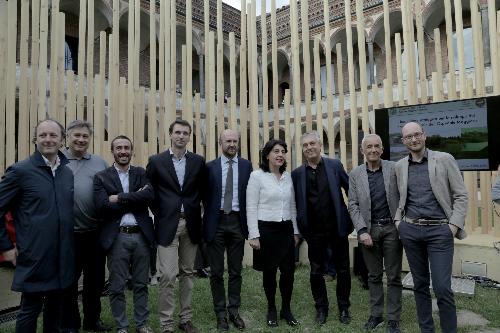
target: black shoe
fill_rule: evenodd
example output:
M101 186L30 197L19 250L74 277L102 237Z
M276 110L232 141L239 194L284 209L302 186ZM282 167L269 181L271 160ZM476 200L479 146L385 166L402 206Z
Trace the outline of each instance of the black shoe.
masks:
M378 317L370 316L367 322L365 323L364 328L367 332L368 331L374 330L383 326L384 321L382 317Z
M351 318L348 310L346 309L340 311L339 320L341 323L346 325L350 323L351 322Z
M246 329L245 328L245 323L238 313L234 314L229 313L229 319L237 329L242 330Z
M268 308L267 317L267 326L272 327L277 327L278 325L277 316L277 312L276 308Z
M320 325L324 325L325 324L327 320L328 314L326 311L318 310L316 314L316 318L315 319L316 323Z
M105 324L100 318L96 323L92 325L88 325L84 324L83 326L83 330L87 331L96 332L107 332L112 330L112 326L110 325Z
M229 331L229 325L226 317L220 317L218 318L217 319L217 330L220 331Z
M298 326L299 324L299 323L294 317L290 310L286 311L282 311L284 310L280 311L280 318L286 320L287 324L292 327Z
M387 332L390 333L399 333L401 332L400 327L400 322L395 320L389 320L387 324Z

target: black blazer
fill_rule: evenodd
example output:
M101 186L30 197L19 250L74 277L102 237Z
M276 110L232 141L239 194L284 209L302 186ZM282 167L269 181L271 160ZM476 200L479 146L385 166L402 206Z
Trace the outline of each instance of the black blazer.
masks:
M148 205L152 202L154 195L153 189L146 176L146 172L143 168L139 167L130 166L129 175L129 193L124 193L118 173L113 165L104 170L97 173L94 177L94 200L96 208L104 224L101 230L100 237L100 241L103 247L106 251L110 249L119 232L120 223L122 216L128 213L133 214L146 240L151 244L154 240L154 227L152 218L149 216ZM118 195L118 203L110 203L108 199L110 195Z
M201 213L201 197L205 164L204 158L191 152L186 153L186 161L185 176L182 190L181 190L169 150L150 157L146 170L148 178L154 189L154 200L152 206L152 210L155 217L155 223L156 239L158 244L164 246L170 245L175 237L182 205L184 206L184 211L188 233L192 242L196 244L200 241L202 232Z
M331 200L334 206L336 219L338 227L338 236L344 237L351 233L354 229L345 202L344 202L341 189L347 194L349 189L349 178L343 167L342 163L336 159L322 157L330 190ZM300 233L307 239L310 235L307 218L307 200L306 196L307 192L306 185L307 178L305 164L293 170L292 175L296 200L297 214L297 223Z
M204 214L203 217L203 235L206 242L210 242L214 239L219 220L220 208L222 193L222 174L221 159L220 157L206 164L205 191L203 197ZM238 157L238 191L239 211L241 230L245 238L249 237L246 219L246 189L252 168L251 162L245 159Z

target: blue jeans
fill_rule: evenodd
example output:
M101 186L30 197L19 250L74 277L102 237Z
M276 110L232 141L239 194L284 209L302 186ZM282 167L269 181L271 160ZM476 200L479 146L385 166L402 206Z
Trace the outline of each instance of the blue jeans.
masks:
M443 333L457 333L457 325L456 308L451 283L452 267L454 248L453 234L447 224L433 225L414 225L402 221L399 226L399 234L405 250L414 282L414 294L416 303L418 319L421 332L430 333L435 331L432 315L432 309L430 289L430 278L432 278L433 289L436 296L439 310L440 324ZM432 276L429 271L429 266L432 273Z

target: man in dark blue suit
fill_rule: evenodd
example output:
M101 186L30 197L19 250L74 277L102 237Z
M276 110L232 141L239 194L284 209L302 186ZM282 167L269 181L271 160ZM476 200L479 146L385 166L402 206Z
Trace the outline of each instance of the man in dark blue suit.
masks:
M152 331L147 324L149 314L148 303L148 282L151 244L154 240L153 220L149 215L148 206L152 201L154 197L153 189L146 176L146 172L143 168L130 165L133 152L133 146L131 141L128 137L121 135L111 141L111 150L115 162L112 166L96 174L94 178L94 200L96 208L104 221L100 236L100 241L103 248L107 253L110 286L109 291L111 310L117 324L117 332L126 333L129 325L127 318L125 292L126 282L130 274L133 288L134 300L134 316L137 333L151 333Z
M204 214L203 218L204 226L204 237L207 244L207 249L211 270L210 280L214 309L217 319L217 328L226 332L229 328L227 315L236 328L242 330L246 327L238 312L241 302L240 295L242 280L241 274L245 240L248 236L246 217L246 189L252 166L249 161L238 157L239 141L239 135L236 131L228 129L220 133L219 144L222 151L222 156L208 163L204 200ZM228 276L228 305L226 301L224 282L224 254L227 250Z
M321 325L325 324L328 314L329 304L325 282L323 278L326 249L330 244L333 254L333 259L337 273L337 287L336 291L340 323L349 324L351 319L349 312L350 301L349 301L351 285L348 236L353 230L353 225L350 219L342 194L342 188L347 195L349 186L348 177L341 163L337 160L328 158L321 155L322 144L318 133L313 131L304 134L301 138L302 149L306 160L305 164L294 170L292 174L296 199L298 228L308 243L308 255L310 263L310 283L316 309L316 322Z

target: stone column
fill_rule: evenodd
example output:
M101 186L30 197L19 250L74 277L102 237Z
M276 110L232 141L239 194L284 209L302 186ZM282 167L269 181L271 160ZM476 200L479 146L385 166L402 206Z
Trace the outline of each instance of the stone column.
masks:
M368 41L370 42L367 42L368 47L369 63L369 82L370 86L375 83L375 79L374 74L375 76L374 70L374 66L375 66L374 62L373 47L373 41Z
M205 98L205 88L204 65L204 57L202 53L198 54L199 66L199 78L200 94L201 98Z
M480 9L481 18L482 22L482 30L484 61L484 65L487 66L491 65L490 50L489 28L488 10L488 6L482 6Z

